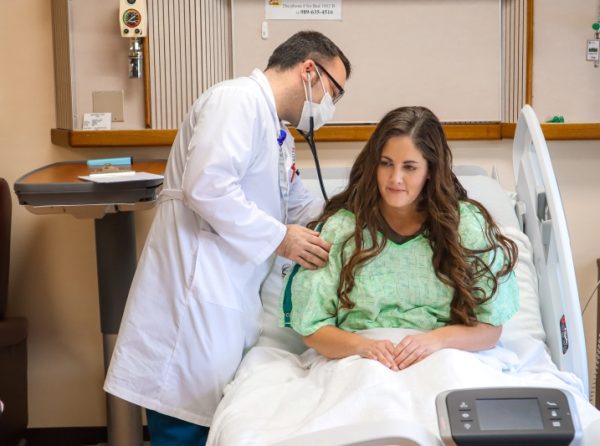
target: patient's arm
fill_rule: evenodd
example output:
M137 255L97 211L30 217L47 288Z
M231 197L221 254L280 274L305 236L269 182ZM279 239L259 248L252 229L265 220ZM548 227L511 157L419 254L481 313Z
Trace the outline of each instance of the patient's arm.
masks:
M376 360L392 370L399 370L394 359L396 348L392 342L388 340L373 340L355 333L347 332L334 326L325 326L320 328L310 336L304 336L304 341L307 346L313 348L325 357L332 359L337 359L349 356L356 355L369 359Z
M395 362L399 369L405 368L423 359L436 351L445 348L452 348L470 351L478 351L488 349L494 347L500 337L502 330L502 326L494 326L483 323L478 323L477 325L470 327L462 325L450 325L421 334L407 336L397 345L395 353Z

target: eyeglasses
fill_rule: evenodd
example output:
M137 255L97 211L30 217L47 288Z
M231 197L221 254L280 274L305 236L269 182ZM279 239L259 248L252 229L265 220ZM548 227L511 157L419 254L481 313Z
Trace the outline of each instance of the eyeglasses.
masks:
M337 93L332 99L333 103L336 104L343 96L345 92L345 91L341 86L334 78L323 66L316 62L315 63L315 64L323 73L327 75L327 76L337 89Z

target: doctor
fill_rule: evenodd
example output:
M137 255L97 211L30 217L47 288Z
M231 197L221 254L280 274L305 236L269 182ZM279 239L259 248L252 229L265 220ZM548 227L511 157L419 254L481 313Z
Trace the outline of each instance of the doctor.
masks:
M170 153L158 208L135 274L104 388L107 392L146 408L152 444L156 446L191 444L204 444L214 411L221 398L224 386L231 380L245 351L255 343L260 331L261 307L259 288L267 274L275 254L286 257L307 268L318 268L326 263L330 245L304 226L321 212L323 203L310 195L302 185L294 164L294 141L282 121L293 123L300 130L308 131L311 115L316 129L333 117L335 103L344 93L343 87L351 69L349 61L335 44L320 32L298 32L274 50L264 72L256 68L249 76L223 82L207 90L194 104L182 123Z

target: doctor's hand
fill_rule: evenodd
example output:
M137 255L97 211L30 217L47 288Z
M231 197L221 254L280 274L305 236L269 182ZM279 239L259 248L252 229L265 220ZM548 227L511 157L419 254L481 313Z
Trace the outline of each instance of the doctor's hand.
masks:
M394 361L398 369L404 369L420 361L435 352L445 347L444 341L435 330L426 333L406 336L395 348L394 357Z
M288 230L283 240L275 251L277 255L287 258L299 264L306 269L316 269L322 267L327 263L330 243L320 238L319 233L300 225L291 224L286 226Z

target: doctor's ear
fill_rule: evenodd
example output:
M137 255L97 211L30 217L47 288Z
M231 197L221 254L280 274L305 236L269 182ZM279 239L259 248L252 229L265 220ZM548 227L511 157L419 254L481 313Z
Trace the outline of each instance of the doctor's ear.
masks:
M304 82L311 86L311 88L314 87L318 79L315 75L314 72L308 71L304 71L300 74Z
M312 85L315 78L315 71L316 69L314 61L313 61L309 59L305 61L304 61L301 66L301 77Z

